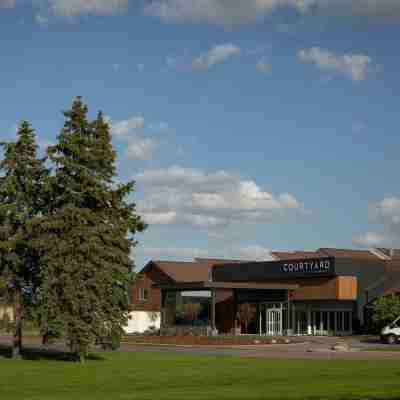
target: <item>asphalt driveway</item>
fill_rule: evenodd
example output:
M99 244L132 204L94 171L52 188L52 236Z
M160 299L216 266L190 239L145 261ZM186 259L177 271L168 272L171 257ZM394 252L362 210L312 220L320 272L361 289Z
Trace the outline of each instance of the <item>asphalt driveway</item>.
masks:
M278 359L318 359L379 360L400 360L400 345L386 345L376 341L359 338L315 337L304 337L303 343L283 344L244 346L226 346L222 345L214 346L184 346L149 344L144 344L122 343L118 351L127 352L155 352L184 353L192 355L233 356ZM31 337L27 337L24 342L26 349L34 351L66 351L65 346L60 343L45 347L41 346L39 338ZM334 344L340 342L346 342L350 344L350 351L334 351L331 349ZM3 347L11 345L11 336L0 336L0 344ZM368 351L366 350L376 349L380 351Z

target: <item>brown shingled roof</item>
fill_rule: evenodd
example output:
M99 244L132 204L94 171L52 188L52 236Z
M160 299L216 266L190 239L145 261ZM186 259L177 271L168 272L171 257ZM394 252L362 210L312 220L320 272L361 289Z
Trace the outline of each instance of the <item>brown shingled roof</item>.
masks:
M397 260L400 259L400 249L379 248L376 249L380 251L380 252L393 259L393 260Z
M280 260L288 260L309 259L322 257L326 257L326 254L323 253L319 251L299 251L287 252L283 252L273 251L275 252L271 252L271 254L275 259Z
M162 261L151 261L145 268L151 264L155 266L176 282L197 282L208 281L210 276L210 272L213 265L228 263L242 263L245 261L235 260L211 259L204 259L198 258L191 262Z
M326 256L342 258L365 259L375 260L379 259L379 258L368 250L351 250L347 249L325 248L321 248L317 250Z
M199 263L211 263L215 265L218 264L227 264L227 263L231 264L244 263L251 262L254 260L245 260L231 259L209 258L201 258L195 257L194 260Z
M400 260L390 261L386 262L385 269L384 295L387 295L396 293L400 293Z

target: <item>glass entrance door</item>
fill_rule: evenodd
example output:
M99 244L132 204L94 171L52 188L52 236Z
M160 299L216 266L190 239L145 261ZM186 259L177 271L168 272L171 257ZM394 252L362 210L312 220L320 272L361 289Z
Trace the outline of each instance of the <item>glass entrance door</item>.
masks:
M265 316L266 314L265 320L266 324L265 331L266 335L271 336L283 335L282 334L282 307L271 306L267 304L265 308Z

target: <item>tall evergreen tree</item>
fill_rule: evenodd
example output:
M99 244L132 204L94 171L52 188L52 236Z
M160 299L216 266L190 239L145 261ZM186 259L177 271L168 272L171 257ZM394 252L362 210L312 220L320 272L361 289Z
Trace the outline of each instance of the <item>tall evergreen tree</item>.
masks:
M55 167L54 176L51 177L51 206L45 216L36 223L36 230L39 234L34 246L40 250L43 267L42 301L44 322L48 323L56 318L63 323L67 338L71 347L82 362L85 358L89 345L109 332L120 332L127 319L127 300L126 291L132 268L131 251L135 243L134 237L135 233L144 229L145 225L135 211L135 204L127 199L134 189L133 183L123 184L116 184L115 152L112 147L109 128L100 112L93 122L87 120L87 108L79 98L75 98L71 110L64 112L65 123L55 146L48 148L49 156Z
M13 349L13 357L20 357L22 342L22 332L24 313L24 296L30 295L34 292L39 272L38 268L39 264L37 256L30 246L30 239L28 226L34 218L38 216L43 206L46 180L48 173L44 165L44 160L39 159L37 155L37 145L34 131L28 122L23 121L18 129L16 142L2 143L4 156L0 163L0 275L14 304L15 326Z

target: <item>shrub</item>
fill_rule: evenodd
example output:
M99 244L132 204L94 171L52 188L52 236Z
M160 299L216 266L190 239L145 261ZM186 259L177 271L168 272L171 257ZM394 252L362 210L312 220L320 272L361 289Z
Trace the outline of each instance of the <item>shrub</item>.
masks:
M375 303L373 308L373 312L372 319L376 326L379 330L385 326L391 323L400 316L400 296L396 295L392 295L379 298Z

